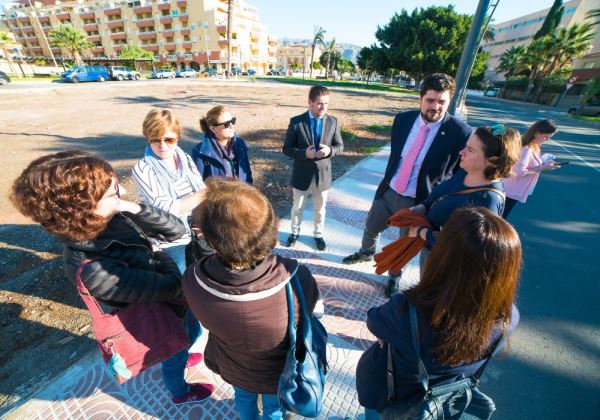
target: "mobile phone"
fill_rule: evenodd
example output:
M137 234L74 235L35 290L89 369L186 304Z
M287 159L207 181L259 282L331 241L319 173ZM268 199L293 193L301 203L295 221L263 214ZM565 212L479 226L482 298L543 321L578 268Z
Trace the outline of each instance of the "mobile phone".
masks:
M555 161L554 163L554 167L555 166L561 167L569 164L571 162L567 161L558 161L560 162Z

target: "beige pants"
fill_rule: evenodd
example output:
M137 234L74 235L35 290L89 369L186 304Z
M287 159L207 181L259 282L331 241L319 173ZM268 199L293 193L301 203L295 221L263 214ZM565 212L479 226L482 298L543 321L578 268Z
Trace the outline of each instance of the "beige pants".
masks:
M314 179L306 192L293 188L293 205L291 213L291 232L297 235L299 234L302 221L302 217L308 196L312 194L313 207L314 237L318 238L322 237L324 230L325 216L327 195L328 191L319 191Z

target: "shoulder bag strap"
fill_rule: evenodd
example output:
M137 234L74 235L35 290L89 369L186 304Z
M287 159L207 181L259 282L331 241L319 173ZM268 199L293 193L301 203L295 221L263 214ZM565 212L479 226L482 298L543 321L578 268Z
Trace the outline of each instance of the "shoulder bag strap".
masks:
M294 324L294 315L295 305L294 305L292 289L290 282L288 282L285 287L286 289L286 294L289 318L288 323L288 331L290 339L290 348L294 348L296 344L296 328Z
M420 354L420 343L418 325L418 319L416 307L412 303L408 302L411 331L411 336L414 348L418 359L419 377L420 382L424 388L425 392L429 391L428 379L428 375L425 367L421 359Z
M305 341L311 341L312 337L312 329L310 326L310 319L304 295L298 278L296 273L294 273L291 282L296 293L300 307L299 314L302 320L304 327L302 336ZM293 318L293 312L292 315Z
M89 292L83 283L81 279L81 275L83 270L85 266L92 262L100 259L100 257L93 257L84 260L77 268L75 275L75 283L77 290L86 306L90 312L93 318L98 318L105 314L101 307L98 303L96 299Z
M433 208L437 204L445 199L450 196L463 195L469 194L474 192L483 191L490 191L494 192L500 196L505 200L505 193L496 188L488 187L477 187L475 188L469 188L457 192L451 193L441 196L432 203L429 207L429 209Z

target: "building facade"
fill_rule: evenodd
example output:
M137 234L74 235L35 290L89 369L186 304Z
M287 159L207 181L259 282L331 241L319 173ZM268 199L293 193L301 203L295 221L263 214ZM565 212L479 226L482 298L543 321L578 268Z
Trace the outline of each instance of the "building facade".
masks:
M541 27L550 9L549 8L502 23L493 26L495 37L493 41L483 42L483 48L491 54L488 63L488 68L485 73L484 79L491 82L505 79L503 73L497 71L501 55L511 47L520 45L527 46L532 40L534 35ZM592 42L593 48L583 58L573 61L573 75L578 76L578 82L584 82L600 74L600 26L596 26L595 38ZM589 10L600 7L598 0L572 0L564 3L564 10L561 25L567 27L573 23L591 22L586 19L586 15Z
M311 61L312 47L309 43L301 44L279 43L277 51L277 67L287 70L291 70L295 66L301 71L309 72L310 68L309 64ZM321 48L317 46L314 53L313 62L318 62L322 54Z
M50 47L48 34L60 24L69 24L84 31L93 48L82 54L84 58L117 58L121 50L127 45L137 45L154 54L154 60L159 66L169 64L181 68L205 69L210 67L224 72L227 62L227 22L228 0L121 0L100 2L91 0L61 1L51 0L35 1L21 0L5 11L5 18L0 21L0 25L12 32L23 47L22 54L28 57L38 58L54 56L70 57L68 50ZM266 27L259 22L258 9L242 0L235 0L232 21L232 66L245 70L254 69L259 74L265 73L277 63L277 40L267 34Z

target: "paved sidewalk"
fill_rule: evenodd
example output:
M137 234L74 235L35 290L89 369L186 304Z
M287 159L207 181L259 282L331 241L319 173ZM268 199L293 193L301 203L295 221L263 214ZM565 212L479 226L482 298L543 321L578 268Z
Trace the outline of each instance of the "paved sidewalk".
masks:
M318 282L325 306L324 325L329 333L328 356L330 367L326 389L324 408L320 418L336 419L365 417L358 403L355 388L355 368L360 356L373 342L374 338L368 331L364 322L368 308L384 303L383 286L386 278L374 274L372 262L348 266L340 263L343 257L358 250L362 235L362 230L375 190L383 175L389 154L389 144L373 156L363 160L335 182L328 199L325 238L329 248L323 252L315 251L312 235L312 207L306 209L300 238L294 248L288 249L279 245L275 252L295 258L309 267ZM5 416L10 419L55 419L78 418L113 419L179 419L183 418L206 419L232 419L236 417L232 396L232 388L202 365L189 371L187 378L190 382L210 381L218 385L213 398L207 402L176 407L172 404L161 379L160 367L154 367L120 387L106 372L97 354L89 359L81 361L47 387L21 406ZM418 279L418 265L415 257L405 271L405 287ZM289 233L289 219L282 219L280 226L280 240L284 242ZM385 230L381 241L384 245L397 238L397 229Z

